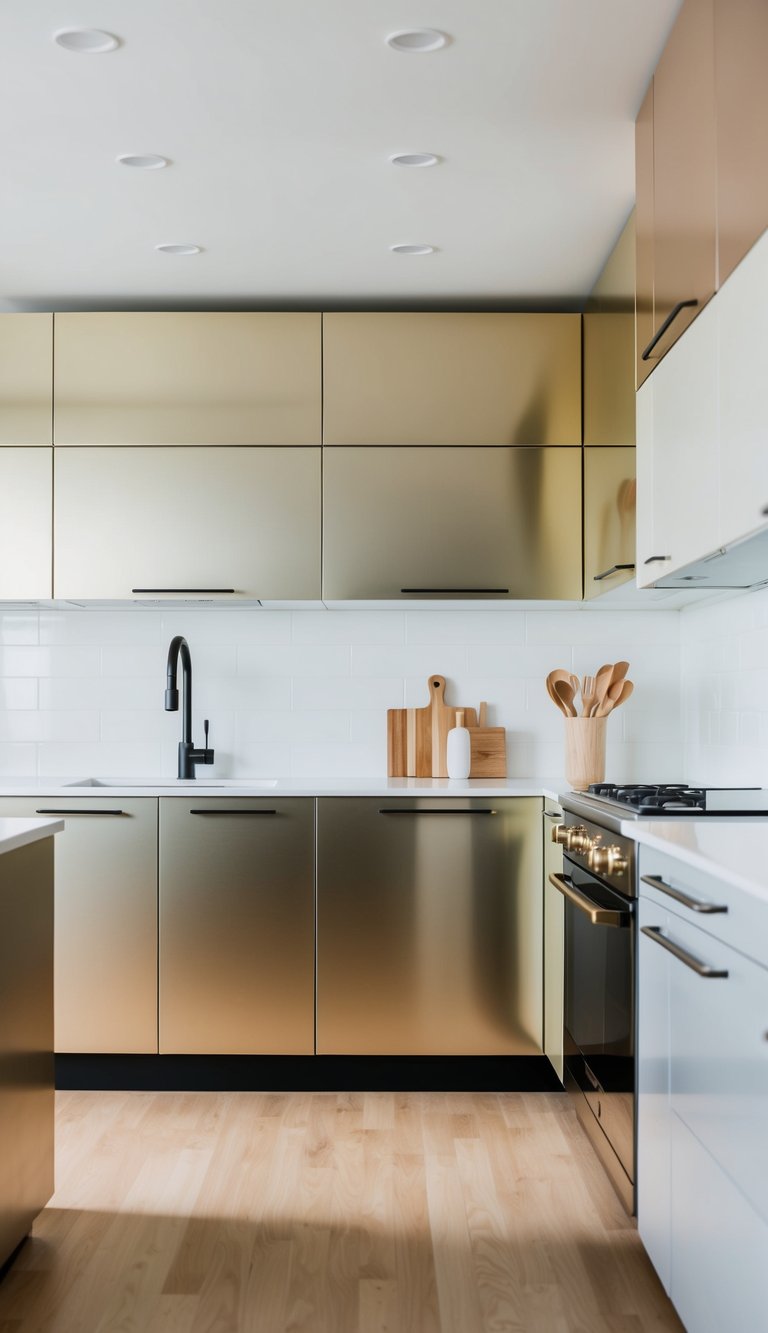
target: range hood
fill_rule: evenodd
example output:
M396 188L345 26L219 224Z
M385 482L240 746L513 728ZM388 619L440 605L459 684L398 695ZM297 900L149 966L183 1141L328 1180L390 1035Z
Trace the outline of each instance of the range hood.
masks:
M657 580L654 586L658 588L744 589L768 583L768 525L743 539L716 550L710 555Z

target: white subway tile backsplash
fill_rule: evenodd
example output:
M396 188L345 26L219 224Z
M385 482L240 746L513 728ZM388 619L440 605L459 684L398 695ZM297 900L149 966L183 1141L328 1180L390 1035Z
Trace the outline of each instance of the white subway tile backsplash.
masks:
M41 777L56 777L117 776L146 777L158 773L160 769L160 745L134 742L126 743L97 742L93 743L45 743L38 745L38 772Z
M11 646L0 648L0 677L78 677L99 674L99 649L95 647L67 646Z
M38 705L38 680L33 678L13 679L0 679L0 710L31 709L36 709Z
M33 744L1 743L0 748L0 777L17 777L22 778L35 776L37 772L37 746Z
M0 645L33 645L39 643L39 627L37 614L8 611L0 612Z
M625 655L630 661L637 694L609 724L609 776L618 780L678 777L683 768L679 677L681 616L675 612L520 611L515 609L345 611L171 608L156 609L7 611L0 614L0 772L7 776L175 776L182 717L164 712L166 654L172 635L183 634L191 645L194 674L194 739L202 744L202 718L209 718L216 761L206 776L330 778L383 775L386 768L386 709L428 705L427 680L434 672L446 676L448 703L475 708L483 699L489 704L489 724L507 726L510 776L556 776L563 768L563 720L546 694L545 675L557 665L584 673ZM720 704L727 680L731 709L746 711L746 701L734 692L733 658L715 654L718 636L698 609L695 624L710 669L696 672L686 693L686 730L692 729L694 712L703 712L697 754L708 748L707 763L731 745L721 741ZM740 611L728 620L755 635L763 632L757 615ZM752 727L751 721L735 728L742 746Z
M237 671L239 675L256 677L271 676L299 677L304 676L333 677L347 675L349 671L350 649L347 645L335 644L318 645L311 648L299 645L283 646L254 645L250 644L237 648Z
M448 611L411 612L406 614L406 635L409 644L523 644L525 640L525 612L503 610L491 612L478 610L474 611Z
M292 641L297 644L363 644L372 645L399 644L405 642L405 614L397 612L363 612L319 611L293 615Z

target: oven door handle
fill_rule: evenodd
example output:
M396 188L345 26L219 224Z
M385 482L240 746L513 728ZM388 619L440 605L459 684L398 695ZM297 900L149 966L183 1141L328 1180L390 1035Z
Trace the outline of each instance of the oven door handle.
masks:
M607 908L594 901L574 884L570 877L551 872L549 876L549 882L581 911L590 918L592 924L616 928L627 928L631 921L631 913Z

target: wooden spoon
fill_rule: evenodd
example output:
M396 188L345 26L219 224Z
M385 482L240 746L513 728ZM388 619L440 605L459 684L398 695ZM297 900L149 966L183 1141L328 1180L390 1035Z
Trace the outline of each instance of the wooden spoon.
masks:
M574 702L574 688L570 681L559 680L554 683L555 693L562 702L563 708L567 715L573 717L577 717L577 712Z
M613 705L614 709L622 705L631 695L634 689L634 685L632 681L628 680L624 680L621 684L621 688L614 700Z
M599 717L607 716L615 708L619 706L628 699L633 691L635 685L630 681L620 680L610 686L606 696L595 715Z
M629 663L625 661L616 662L613 667L610 682L612 687L625 678L629 669Z
M549 696L554 701L556 705L565 716L569 716L569 713L555 691L554 684L549 675L546 680L546 685Z
M613 664L605 664L601 666L596 674L596 685L597 701L594 710L595 715L604 699L611 681L613 669Z

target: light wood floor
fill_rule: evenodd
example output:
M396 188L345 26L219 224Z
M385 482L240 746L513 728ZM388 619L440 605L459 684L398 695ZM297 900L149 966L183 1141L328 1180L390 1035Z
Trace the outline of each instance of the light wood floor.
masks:
M564 1096L533 1094L226 1094L64 1093L58 1095L58 1190L0 1287L0 1333L299 1333L629 1333L681 1329L636 1235L597 1164Z

